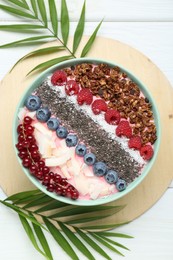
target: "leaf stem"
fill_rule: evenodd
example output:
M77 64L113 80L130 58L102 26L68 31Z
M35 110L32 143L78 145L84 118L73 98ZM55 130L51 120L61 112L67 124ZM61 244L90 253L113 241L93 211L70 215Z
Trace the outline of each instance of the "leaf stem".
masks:
M32 13L32 10L29 9L29 10L33 15L33 17L34 15L36 20L37 19L51 34L53 34L54 37L57 38L57 39L66 49L71 55L73 58L77 58L74 53L70 50L68 46L65 44L64 43L48 26L45 26L44 22L40 19L37 17L35 15L33 11Z

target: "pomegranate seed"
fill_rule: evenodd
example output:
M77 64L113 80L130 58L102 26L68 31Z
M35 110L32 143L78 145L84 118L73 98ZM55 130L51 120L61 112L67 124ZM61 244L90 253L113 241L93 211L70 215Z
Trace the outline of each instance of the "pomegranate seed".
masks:
M53 179L55 183L59 183L60 185L62 178L59 174L55 174L54 179Z
M50 183L50 178L48 174L44 175L44 176L42 184L46 186L47 186L48 183Z
M42 160L41 159L38 163L38 167L43 169L44 165L45 167L45 162Z
M38 151L38 146L36 144L32 143L29 148L30 151Z
M30 125L32 122L33 121L31 117L27 116L25 117L24 118L24 123L28 125Z
M31 165L31 159L29 158L24 158L22 161L22 163L25 168L29 168Z
M26 140L25 139L22 143L23 147L28 148L30 145L30 143Z
M46 165L44 168L43 166L43 172L44 174L48 174L49 173L49 169Z
M34 130L33 126L30 125L26 125L26 129L25 127L26 133L27 135L31 134L35 131Z
M36 165L34 164L32 164L29 169L31 174L35 175L38 171L38 169Z
M58 195L61 195L62 194L62 190L61 186L56 186L55 191Z
M18 125L17 130L17 132L20 133L18 134L23 133L24 129L23 125L22 124Z
M47 190L51 192L53 192L55 188L53 184L52 185L51 183L47 185Z
M42 180L43 180L44 176L43 172L42 171L38 171L35 175L37 179Z
M18 142L23 142L25 139L25 137L21 132L18 137Z
M27 150L21 150L18 154L18 156L22 159L26 158L27 154Z

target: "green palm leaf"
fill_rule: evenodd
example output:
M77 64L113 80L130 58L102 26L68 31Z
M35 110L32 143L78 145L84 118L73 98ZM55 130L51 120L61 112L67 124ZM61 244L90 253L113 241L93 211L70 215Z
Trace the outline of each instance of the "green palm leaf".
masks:
M31 52L27 54L17 61L10 71L12 71L15 66L21 61L25 59L33 56L46 55L52 53L58 52L65 49L65 47L63 46L55 46L51 47L48 47L44 48Z
M25 5L27 4L18 0L8 0L8 2L10 2L16 5L25 9L29 9L28 5Z
M43 194L37 194L35 195L21 199L20 199L16 201L15 202L16 205L25 204L26 203L30 203L33 199L37 198L38 199L43 197Z
M53 200L52 198L46 195L41 195L43 196L39 198L36 196L33 198L32 198L31 202L30 202L23 207L23 209L27 209L32 207L39 206L43 204L52 202Z
M3 30L1 29L6 30L32 30L39 29L43 29L45 28L41 25L27 24L12 24L8 25L0 25L0 30Z
M74 58L71 56L64 56L62 57L56 58L42 63L38 65L30 71L27 75L27 76L33 72L33 71L38 70L44 69L59 63L60 62Z
M81 229L75 228L76 231L84 241L88 244L96 251L105 258L109 260L112 260L109 256L99 245L95 243L95 241L91 239L88 235L80 230Z
M37 19L38 15L38 12L36 2L36 0L30 0L32 8Z
M33 231L28 222L23 216L19 215L19 218L21 222L23 227L24 227L25 231L36 250L44 256L46 256L45 254L39 247L35 237Z
M76 30L74 35L73 48L73 53L75 53L79 45L83 34L85 22L85 2L84 2L82 10L79 21L77 25Z
M96 233L102 236L110 237L114 237L127 238L134 238L131 236L120 233L110 232L98 232Z
M93 33L84 47L82 51L81 56L82 57L86 56L87 52L88 53L92 46L96 37L98 31L103 21L103 19L96 28L94 32Z
M27 43L38 43L36 42L42 39L53 38L55 37L53 36L48 35L46 36L41 36L31 37L20 40L10 43L5 44L0 46L0 48L11 47L13 47L20 44Z
M128 248L121 244L116 242L117 241L113 241L112 239L107 238L103 236L100 236L101 238L110 243L117 246L127 250L130 250ZM94 233L97 235L98 235L98 233Z
M51 217L49 218L63 217L67 216L78 215L86 213L92 213L92 214L96 213L100 211L103 211L112 209L116 210L113 212L115 213L115 211L119 211L121 208L122 210L122 206L87 206L89 207L81 206L76 206L78 207L73 207L73 208L56 213L48 217Z
M50 203L47 205L36 210L35 213L45 212L48 211L61 208L64 207L70 206L69 205L55 200L51 203Z
M121 252L114 247L108 243L103 239L97 235L96 235L93 233L89 234L93 237L103 245L109 249L113 251L122 256L124 256Z
M47 17L45 5L44 0L41 0L37 1L37 2L41 16L44 23L47 28Z
M39 226L45 229L43 225L41 224L36 220L22 211L21 210L21 209L14 205L0 200L1 203L6 206L10 208L16 212L21 216L29 220Z
M80 215L80 218L76 219L76 218L74 219L70 219L69 221L65 221L63 222L69 225L69 224L71 225L84 223L91 222L93 221L102 219L111 216L109 215L105 215L101 216L94 216L94 217L92 216L87 218L83 217L82 219Z
M56 7L55 2L54 0L49 0L49 5L50 15L52 26L55 36L57 36L58 26L58 22L57 11Z
M52 254L51 253L50 248L47 241L45 236L42 230L39 226L34 224L33 222L32 225L34 229L36 235L45 253L49 260L53 260ZM32 216L34 217L33 214Z
M66 46L69 34L69 16L67 7L66 0L62 0L61 3L61 30L62 36L64 43L65 47Z
M127 224L129 222L124 222L126 223L112 224L99 225L89 226L82 226L82 229L91 230L93 230L102 229L100 230L105 229L111 229L116 228L123 225Z
M13 202L17 200L27 198L33 195L40 194L41 192L41 191L37 189L38 190L34 190L28 191L17 193L6 198L5 201L13 201Z
M0 9L1 9L10 13L14 15L16 15L32 19L36 19L34 18L36 17L30 14L20 10L21 9L18 9L11 7L3 5L0 5Z
M76 248L84 254L87 258L91 260L95 260L95 259L88 249L87 248L78 238L70 229L61 222L58 222L59 225L61 229L72 243L76 246Z
M44 222L46 225L48 229L53 237L64 251L74 260L79 260L79 258L78 257L69 243L64 237L61 233L47 218L43 217Z

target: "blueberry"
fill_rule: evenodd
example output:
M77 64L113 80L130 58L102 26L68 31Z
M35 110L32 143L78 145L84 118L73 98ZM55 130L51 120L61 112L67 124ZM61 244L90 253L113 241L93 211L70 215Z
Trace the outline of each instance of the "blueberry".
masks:
M41 100L38 96L32 95L28 97L27 98L24 103L24 104L27 108L29 111L35 111L40 108L41 104Z
M56 131L57 136L60 138L66 138L68 134L68 132L66 128L62 126L60 126Z
M50 110L46 107L44 108L40 108L36 111L36 115L37 119L41 122L47 122L51 115L51 114Z
M96 156L92 153L88 153L84 156L84 160L87 165L89 165L89 166L94 164L96 160Z
M122 191L126 189L126 182L124 180L120 179L119 179L116 184L116 187L118 191Z
M116 183L118 180L118 175L116 171L112 170L108 170L105 176L106 181L111 184Z
M76 135L70 134L68 136L67 134L66 141L66 145L69 147L76 146L76 145L78 141L78 137Z
M82 157L86 154L86 150L87 150L85 145L83 144L78 144L76 147L75 151L77 155Z
M51 118L47 121L47 125L50 130L57 130L57 128L58 128L60 123L58 119L56 118Z
M93 167L94 174L97 176L101 176L105 175L107 171L107 167L105 163L101 162L96 162Z

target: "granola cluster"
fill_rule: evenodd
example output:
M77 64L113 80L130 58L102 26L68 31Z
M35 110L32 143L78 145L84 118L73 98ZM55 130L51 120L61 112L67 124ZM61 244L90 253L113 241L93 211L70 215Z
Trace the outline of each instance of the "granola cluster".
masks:
M152 106L147 97L144 97L141 93L140 89L137 84L128 78L127 74L121 71L119 67L110 68L107 64L103 64L95 65L86 63L82 63L72 67L64 69L68 77L72 78L84 88L88 88L92 91L93 95L103 98L104 100L108 102L108 107L118 110L120 113L122 118L128 119L130 123L133 130L133 135L141 135L142 144L150 143L153 144L157 138L156 131L152 109Z

